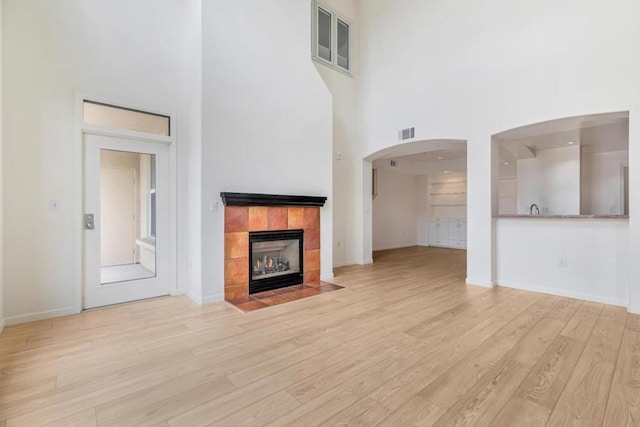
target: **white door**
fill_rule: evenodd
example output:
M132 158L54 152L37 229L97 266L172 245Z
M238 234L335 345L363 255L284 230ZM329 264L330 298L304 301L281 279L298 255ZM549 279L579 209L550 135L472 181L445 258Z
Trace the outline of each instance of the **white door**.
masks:
M160 143L142 142L113 137L84 134L84 162L84 308L91 308L169 294L169 263L167 246L169 235L169 199L168 195L169 179L168 146Z

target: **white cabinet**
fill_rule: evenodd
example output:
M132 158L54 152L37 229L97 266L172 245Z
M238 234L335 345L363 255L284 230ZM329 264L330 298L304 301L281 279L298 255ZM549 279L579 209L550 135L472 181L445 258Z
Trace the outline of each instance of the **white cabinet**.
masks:
M429 245L440 247L458 248L462 249L466 248L466 219L456 218L442 218L438 219L434 219L429 222Z
M466 220L462 219L454 219L449 221L449 246L456 248L466 248Z
M447 246L449 238L449 225L447 220L434 220L429 222L429 245L434 246Z

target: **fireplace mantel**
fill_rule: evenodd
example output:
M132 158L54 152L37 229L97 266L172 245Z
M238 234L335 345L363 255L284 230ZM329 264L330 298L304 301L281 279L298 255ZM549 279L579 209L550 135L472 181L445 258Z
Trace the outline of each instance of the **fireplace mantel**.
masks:
M323 207L328 197L314 196L280 195L247 193L221 192L220 195L225 206L280 206Z

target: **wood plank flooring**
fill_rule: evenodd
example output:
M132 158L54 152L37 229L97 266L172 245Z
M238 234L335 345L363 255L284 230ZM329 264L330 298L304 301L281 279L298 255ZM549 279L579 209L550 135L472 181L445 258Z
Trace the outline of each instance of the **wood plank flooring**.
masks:
M168 297L88 311L82 314L8 327L0 337L0 426L260 426L375 425L388 426L530 426L586 425L593 426L640 426L640 316L628 315L623 308L503 288L489 289L464 285L466 253L452 249L409 248L377 253L374 265L339 268L334 281L344 289L244 314L223 302L199 307L185 297Z

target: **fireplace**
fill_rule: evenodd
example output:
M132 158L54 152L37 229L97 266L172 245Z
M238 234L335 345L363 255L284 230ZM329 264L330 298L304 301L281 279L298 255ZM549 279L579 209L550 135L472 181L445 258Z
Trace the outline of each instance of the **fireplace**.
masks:
M304 271L303 264L304 260L303 253L304 232L301 228L297 230L263 231L249 233L249 294L266 291L303 283Z
M256 194L252 193L227 193L220 193L224 206L224 290L225 300L236 303L241 303L268 293L273 289L287 287L320 285L321 256L320 209L325 203L327 197Z

